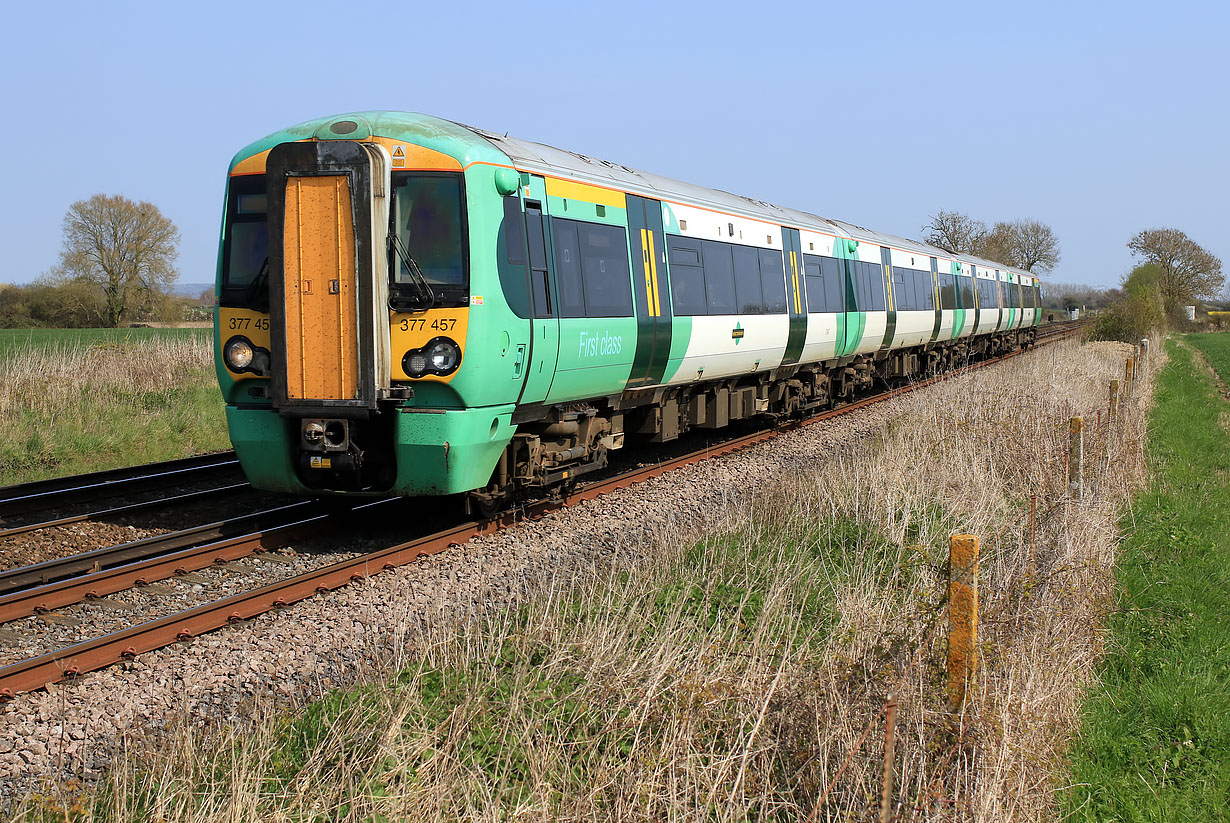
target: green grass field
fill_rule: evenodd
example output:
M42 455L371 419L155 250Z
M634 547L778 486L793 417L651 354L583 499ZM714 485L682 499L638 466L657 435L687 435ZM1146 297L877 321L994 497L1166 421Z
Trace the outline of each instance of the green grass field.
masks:
M0 423L7 436L0 439L0 486L174 458L229 448L223 405L214 374L211 329L59 329L0 330Z
M208 328L140 328L118 329L68 329L32 328L28 329L0 329L0 353L16 348L33 346L38 347L56 346L75 347L97 343L149 343L168 340L199 342L208 345L213 331Z
M1218 373L1224 382L1230 383L1230 332L1216 333L1192 334L1185 337L1186 341L1200 349L1210 363Z
M1187 348L1168 342L1170 361L1159 376L1156 406L1149 425L1153 483L1138 498L1122 526L1127 535L1118 566L1119 608L1110 621L1109 652L1086 707L1081 737L1073 751L1072 787L1065 797L1069 819L1087 821L1227 821L1230 792L1230 404L1220 396L1213 379ZM1201 349L1221 375L1230 377L1230 334L1191 335L1187 341Z

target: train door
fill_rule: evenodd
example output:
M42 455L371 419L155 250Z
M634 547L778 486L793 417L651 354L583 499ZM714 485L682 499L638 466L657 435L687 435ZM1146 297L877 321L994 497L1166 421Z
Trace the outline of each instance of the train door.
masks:
M976 273L976 267L972 264L962 264L968 267L968 271L971 285L972 295L972 300L973 320L971 328L971 336L980 333L979 324L981 320L982 294L980 290Z
M383 237L388 223L389 158L382 148L350 141L330 141L318 143L282 143L272 149L267 160L266 189L269 241L270 329L273 355L272 398L277 409L298 408L313 411L337 407L374 408L382 390L389 386L388 351L389 328L387 259L383 243L372 244L372 236Z
M942 326L944 294L939 275L937 258L930 257L930 275L934 299L935 315L931 342L935 341L939 338Z
M897 313L895 303L897 297L892 288L893 283L891 249L887 247L881 247L881 264L882 274L885 284L885 302L886 320L885 333L879 349L884 350L889 349L894 338L897 321Z
M529 362L520 403L542 402L547 395L556 369L559 345L559 322L549 263L549 242L541 202L525 200L525 222L530 280L531 336ZM542 184L540 179L534 178L533 183Z
M1006 322L1009 316L1007 294L999 270L994 270L995 278L993 282L994 291L999 309L998 318L993 331L998 331L1003 330L1006 326Z
M802 256L800 233L798 229L782 228L788 312L790 318L788 339L781 365L790 365L798 362L806 340L808 311L803 283L804 272Z
M633 363L627 384L629 388L656 385L662 381L670 354L672 329L672 314L661 206L659 201L627 194L627 207L629 238L633 268L633 290L637 319L637 340Z

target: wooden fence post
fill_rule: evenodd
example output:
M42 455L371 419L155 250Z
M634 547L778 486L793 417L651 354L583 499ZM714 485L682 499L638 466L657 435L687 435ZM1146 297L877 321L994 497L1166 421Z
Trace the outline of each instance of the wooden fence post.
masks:
M896 694L890 693L887 697L885 710L886 718L885 743L880 818L881 823L889 823L891 817L894 776L895 742L895 729L897 702Z
M1108 414L1108 429L1112 425L1118 409L1120 381L1116 379L1110 380Z
M978 538L973 535L952 535L950 540L949 583L948 690L950 710L959 711L966 705L968 688L973 678L977 664L977 624L978 604L977 583L978 561Z
M1134 387L1134 358L1129 357L1126 361L1125 368L1124 392L1127 397L1132 396Z
M1081 416L1070 418L1070 437L1069 446L1068 477L1070 493L1073 500L1081 501L1083 492L1083 421Z

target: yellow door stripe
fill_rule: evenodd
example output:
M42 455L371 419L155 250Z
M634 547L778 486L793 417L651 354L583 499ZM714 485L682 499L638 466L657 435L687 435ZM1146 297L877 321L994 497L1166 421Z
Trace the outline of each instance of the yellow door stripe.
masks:
M802 310L800 290L800 282L797 263L796 251L791 251L790 255L792 275L792 280L794 292L794 297L795 315L802 315Z
M642 256L644 268L645 285L647 296L647 312L650 317L655 316L651 275L649 248L649 243L647 237L648 232L647 229L641 229L641 236Z
M661 313L659 297L658 279L656 268L656 253L654 233L648 230L649 255L650 259L650 268L652 275L652 296L653 316L660 317Z
M892 278L891 267L887 263L883 265L885 273L886 283L887 306L887 310L891 311L894 310L894 305L892 287Z

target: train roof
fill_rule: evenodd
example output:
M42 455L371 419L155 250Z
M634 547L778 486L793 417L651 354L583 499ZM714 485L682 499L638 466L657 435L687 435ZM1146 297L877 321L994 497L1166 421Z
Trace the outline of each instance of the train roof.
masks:
M720 211L789 226L808 229L933 256L1034 277L1030 272L968 255L954 254L919 241L891 235L839 220L824 217L716 189L707 188L544 144L496 133L429 115L392 111L364 111L318 118L287 128L252 143L235 155L231 169L242 159L272 148L280 142L317 138L328 124L349 118L363 123L365 132L398 136L455 156L464 166L472 162L494 162L506 155L518 168L615 188L657 199L674 199Z
M790 226L810 229L930 256L970 263L980 268L991 268L1031 277L1037 275L1004 264L964 254L954 254L922 242L877 231L840 220L832 219L716 189L707 188L541 143L501 134L458 123L494 144L509 156L517 167L604 185L659 199L678 198L688 203Z

